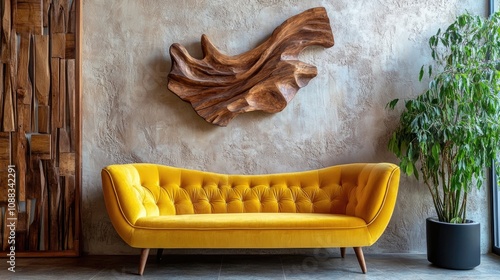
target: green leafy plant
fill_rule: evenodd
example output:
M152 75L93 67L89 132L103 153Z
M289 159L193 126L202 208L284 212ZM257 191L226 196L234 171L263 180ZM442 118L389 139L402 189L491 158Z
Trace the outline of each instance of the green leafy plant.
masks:
M426 75L430 81L428 89L416 98L405 101L405 107L400 117L400 124L390 139L388 147L399 159L402 171L408 175L414 175L418 179L422 179L432 196L437 215L440 221L452 223L465 223L468 195L474 186L481 187L483 183L485 167L490 167L500 151L500 60L500 14L496 13L488 19L466 13L458 17L444 32L440 30L428 40L434 64L429 66L422 66L419 75L419 81ZM388 103L389 108L394 109L399 100L395 99Z

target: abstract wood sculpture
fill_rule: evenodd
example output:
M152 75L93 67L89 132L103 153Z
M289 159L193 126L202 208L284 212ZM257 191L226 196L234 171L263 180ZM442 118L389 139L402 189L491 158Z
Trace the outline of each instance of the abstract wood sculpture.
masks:
M73 256L79 254L80 154L80 111L79 107L80 81L79 35L81 26L80 22L81 0L2 0L0 7L1 25L0 76L0 157L0 247L5 257L5 251L10 252L12 244L7 240L12 234L8 226L14 216L18 218L15 231L15 256ZM15 204L11 204L7 196L11 194L11 187L15 189Z
M183 100L190 103L198 114L208 122L221 126L225 126L237 115L246 112L260 110L271 113L275 113L284 109L299 89L307 85L309 81L317 75L317 70L315 66L307 64L298 60L299 53L305 48L312 45L318 45L328 48L334 46L334 39L326 10L322 7L317 7L306 11L288 19L273 32L270 38L254 49L236 56L228 56L221 53L210 41L206 35L202 35L201 44L204 58L200 60L191 57L185 48L179 44L173 44L170 49L170 53L172 60L172 68L169 74L168 88Z

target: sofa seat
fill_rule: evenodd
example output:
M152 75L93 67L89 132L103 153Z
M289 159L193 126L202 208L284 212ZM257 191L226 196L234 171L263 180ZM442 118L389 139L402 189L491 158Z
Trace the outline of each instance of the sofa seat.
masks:
M366 246L372 243L371 237L368 231L366 222L360 218L342 215L307 213L234 213L230 214L202 214L151 217L140 218L135 224L136 228L132 237L131 243L140 248L269 248L324 248L333 243L341 247L354 247Z
M392 215L398 191L400 171L398 166L390 163L363 163L339 165L313 170L274 174L232 175L193 170L155 164L139 163L110 165L104 168L102 174L104 200L111 222L119 235L129 246L142 249L138 274L143 274L150 248L157 249L160 256L163 248L258 248L262 249L277 248L315 248L338 247L344 257L346 247L353 247L363 273L367 273L362 248L374 244L384 232Z
M334 229L339 230L366 228L367 224L363 219L357 217L335 214L299 213L233 213L229 214L198 214L167 216L145 217L138 219L135 224L137 229L144 228L153 230L197 230L214 231L240 229L251 230L328 230ZM208 220L205 215L211 215Z

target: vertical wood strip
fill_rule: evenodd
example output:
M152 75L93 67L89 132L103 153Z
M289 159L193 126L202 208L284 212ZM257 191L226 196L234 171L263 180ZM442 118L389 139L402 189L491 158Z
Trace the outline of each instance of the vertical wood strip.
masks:
M38 132L41 133L50 133L50 106L38 106Z
M3 115L4 101L5 90L4 85L4 64L0 62L0 101L0 119ZM1 37L1 32L0 35ZM1 128L1 123L0 126Z
M42 194L45 187L45 179L43 175L43 167L41 166L41 162L37 157L32 157L30 171L33 175L31 182L32 182L32 190L33 190L31 198L35 200L33 219L33 221L29 227L29 237L28 235L29 242L28 246L30 251L34 251L39 250L40 228L41 216L43 212L43 198Z
M0 187L2 190L0 193L0 206L8 201L8 194L7 190L8 182L8 166L10 163L11 144L10 137L10 132L0 132Z
M67 119L69 126L70 151L75 151L76 135L76 103L75 105L76 85L75 60L70 58L67 62L67 88L68 110Z
M26 166L27 150L27 140L24 132L15 132L11 135L13 135L13 144L14 148L13 149L14 153L13 157L13 161L16 167L17 182L17 197L18 201L26 201L26 174L27 170Z
M52 112L51 116L52 120L51 121L53 126L57 127L61 127L59 119L59 102L60 88L59 90L60 84L60 58L51 58L51 104Z
M43 199L42 212L41 216L42 220L40 227L41 235L43 239L40 245L40 250L48 250L50 249L49 245L50 241L50 221L49 217L50 211L48 184L46 162L43 165L43 172L41 172L42 182L45 182L42 189L43 193L42 194Z
M66 213L65 218L66 223L65 232L65 244L67 249L73 249L74 235L74 221L75 193L75 176L65 176L65 209Z
M18 60L17 83L17 88L16 92L18 98L22 104L31 104L32 96L32 87L29 74L30 55L31 37L30 33L21 33L20 38L19 56ZM24 131L29 131L28 129Z
M68 6L67 0L52 0L51 19L51 33L65 33L66 31L66 25L67 19L66 21Z
M10 75L11 70L10 66L6 67L6 72L4 78L4 101L3 120L2 127L4 132L10 132L15 131L15 125L13 94L11 82L11 73Z
M43 0L43 27L49 27L49 10L52 0Z
M77 1L73 1L70 9L69 16L68 24L67 29L67 33L70 34L74 34L76 33L76 29L77 21L76 19Z
M59 122L59 128L62 128L66 126L66 95L67 97L66 88L66 60L62 59L60 60L59 69Z
M3 248L3 231L5 231L6 226L4 224L4 218L2 214L2 212L5 207L0 207L0 248L4 249Z
M59 87L60 83L59 78L59 64L60 66L59 58L51 58L51 66L52 70L51 75L51 123L52 147L52 158L56 159L57 155L56 154L58 150L57 147L57 128L62 126L59 120Z
M40 106L49 106L50 82L51 76L50 78L49 61L49 36L43 35L35 36L35 76L35 90L37 101Z
M11 43L10 45L11 35L11 1L9 0L4 0L4 8L2 12L2 16L1 45L1 50L0 59L2 63L8 63L10 60L10 49Z
M81 96L82 92L81 83L81 58L82 40L81 36L82 32L82 0L75 0L76 19L75 17L76 24L75 37L76 35L75 43L75 60L76 67L75 76L76 82L75 105L75 112L76 124L74 128L76 132L75 135L75 181L74 210L73 217L74 221L73 226L73 242L74 246L70 248L79 253L80 251L80 242L79 242L81 233L80 230L80 212L81 190L81 129Z
M54 161L47 161L46 164L48 186L49 202L49 230L50 234L49 241L49 250L55 251L59 250L59 211L60 199L61 193L60 182L60 178L58 170Z

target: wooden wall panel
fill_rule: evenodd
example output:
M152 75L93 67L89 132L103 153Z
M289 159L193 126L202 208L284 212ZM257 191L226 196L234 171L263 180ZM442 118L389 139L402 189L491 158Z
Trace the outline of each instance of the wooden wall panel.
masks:
M81 90L80 75L81 59L80 55L81 33L81 0L0 0L0 165L0 249L6 250L9 231L5 229L7 219L9 166L15 170L16 205L15 214L17 218L16 231L16 256L75 256L80 254L80 230L81 136L80 100Z

